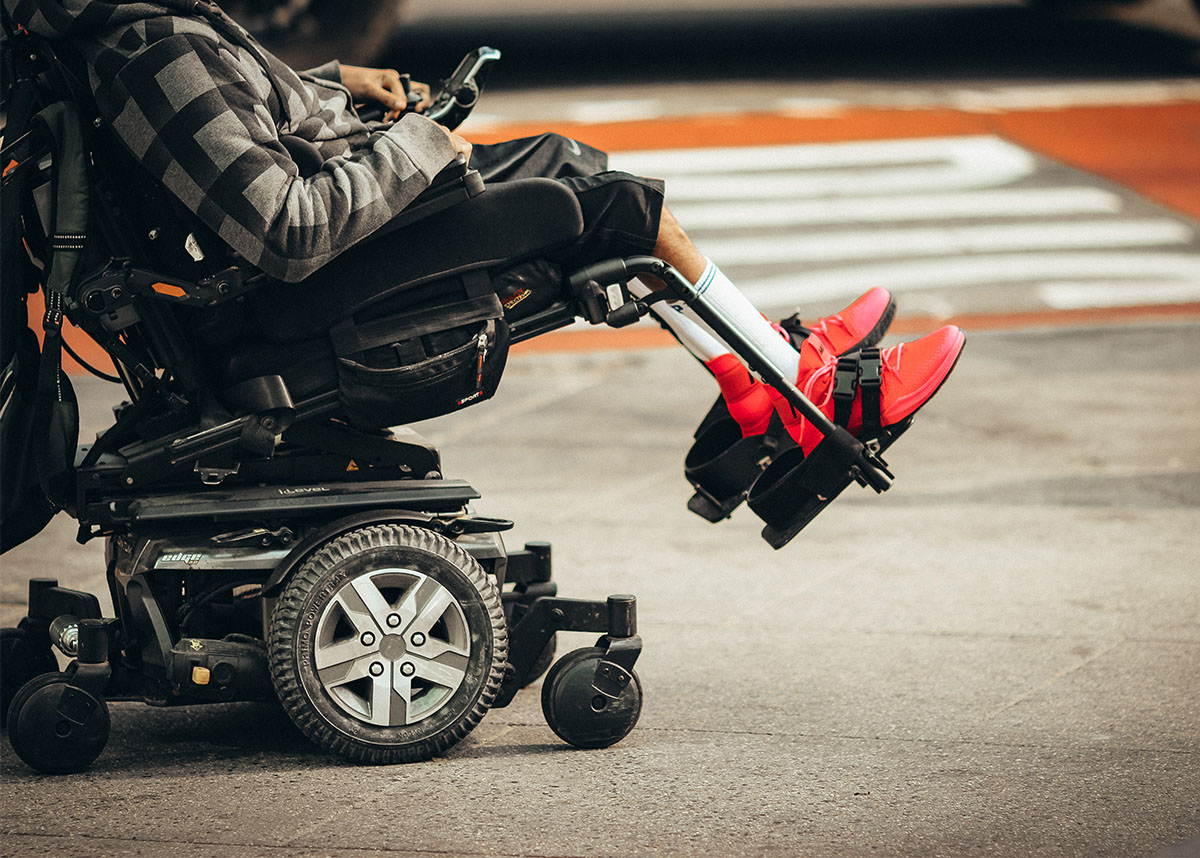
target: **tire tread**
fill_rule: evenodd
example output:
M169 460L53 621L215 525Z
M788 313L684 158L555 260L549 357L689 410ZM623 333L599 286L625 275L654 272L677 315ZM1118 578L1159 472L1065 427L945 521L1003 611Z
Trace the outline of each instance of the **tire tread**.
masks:
M270 672L277 694L288 715L304 735L321 748L355 762L373 764L425 761L457 744L482 720L499 691L507 659L507 630L499 594L494 581L468 553L448 539L425 528L396 524L377 524L349 532L322 547L302 564L279 596L268 631ZM308 594L339 564L364 551L387 547L402 547L425 551L452 562L469 580L486 604L493 642L493 657L481 690L467 711L453 724L432 737L401 747L371 746L344 735L323 721L308 700L292 661L292 637Z

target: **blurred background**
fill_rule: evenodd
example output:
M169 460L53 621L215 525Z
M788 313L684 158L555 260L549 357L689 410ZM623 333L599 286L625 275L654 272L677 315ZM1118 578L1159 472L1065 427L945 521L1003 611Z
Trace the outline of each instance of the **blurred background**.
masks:
M1066 39L1067 57L1097 29L1093 26L1060 27L1055 21L1081 22L1116 21L1192 36L1200 36L1200 11L1193 0L844 0L770 0L733 4L704 0L645 2L630 0L550 2L543 0L515 0L501 4L467 0L362 0L354 4L354 15L346 15L346 5L332 0L231 0L223 6L289 60L304 67L335 55L347 62L370 62L382 57L392 36L399 33L398 48L405 52L445 46L449 28L474 37L558 32L557 53L585 63L606 53L609 61L635 56L633 47L650 51L640 59L653 63L698 38L726 32L739 42L722 46L728 49L751 45L768 50L752 58L747 70L766 67L777 73L793 73L826 58L826 50L842 57L830 71L846 67L855 56L912 38L921 42L942 43L953 55L975 44L992 29L997 46L1012 38L1032 39L1032 43L1016 45L1018 57L1037 53L1054 40ZM632 30L643 34L627 47L607 45L598 37ZM807 60L796 49L814 47L813 41L823 42L825 49ZM628 79L633 70L612 69L616 79ZM518 63L524 70L544 68L522 58ZM987 67L991 51L975 58ZM589 45L582 55L564 50ZM703 70L692 70L697 77L713 76ZM564 34L563 20L573 21ZM713 70L725 68L719 60Z
M1200 13L1191 0L1071 3L1067 0L828 2L770 0L758 3L516 0L502 4L451 0L410 0L355 4L355 16L324 0L292 0L286 3L247 3L251 17L293 63L306 68L328 59L393 66L431 84L447 76L464 53L486 43L504 53L463 133L477 143L555 130L609 150L614 168L668 179L668 202L699 245L768 313L820 313L859 294L864 284L883 284L901 295L901 314L921 319L1200 302L1200 248L1191 219L1200 215L1200 146L1194 118L1200 94Z

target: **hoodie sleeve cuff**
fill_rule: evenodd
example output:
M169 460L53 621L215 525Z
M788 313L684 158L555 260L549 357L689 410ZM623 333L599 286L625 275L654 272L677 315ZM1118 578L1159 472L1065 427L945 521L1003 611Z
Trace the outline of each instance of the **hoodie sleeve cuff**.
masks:
M317 67L303 71L300 73L317 79L331 82L339 85L343 84L340 68L340 63L336 60L332 60Z
M383 133L402 149L415 168L421 172L430 181L455 158L456 153L446 132L434 122L416 114L406 114Z

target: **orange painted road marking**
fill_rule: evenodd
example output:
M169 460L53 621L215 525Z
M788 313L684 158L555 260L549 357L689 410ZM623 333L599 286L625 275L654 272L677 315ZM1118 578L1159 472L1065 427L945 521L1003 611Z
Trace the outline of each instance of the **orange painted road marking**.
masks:
M1200 319L1200 302L1174 305L1156 305L1025 311L1008 313L958 314L947 317L899 316L889 330L890 335L926 334L944 325L954 324L968 331L1003 330L1056 327L1117 325L1135 321L1169 321L1177 319ZM612 329L604 327L554 332L512 346L512 354L548 352L580 352L677 347L675 340L661 328L650 326L639 326L634 328Z

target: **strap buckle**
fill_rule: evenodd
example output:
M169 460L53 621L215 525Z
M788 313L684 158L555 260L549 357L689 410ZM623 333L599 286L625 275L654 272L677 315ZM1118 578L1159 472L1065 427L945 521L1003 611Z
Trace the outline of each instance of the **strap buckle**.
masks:
M862 349L858 354L858 361L859 384L864 387L873 387L877 388L881 386L882 370L882 360L879 348L872 347Z
M834 388L832 396L836 399L842 399L853 400L859 381L860 369L857 355L839 357L834 378Z
M874 430L881 427L881 396L882 362L880 349L876 347L862 349L859 355L859 383L862 389L862 417L864 430Z

